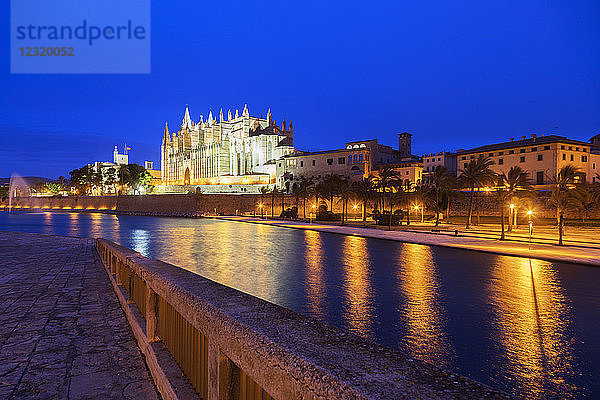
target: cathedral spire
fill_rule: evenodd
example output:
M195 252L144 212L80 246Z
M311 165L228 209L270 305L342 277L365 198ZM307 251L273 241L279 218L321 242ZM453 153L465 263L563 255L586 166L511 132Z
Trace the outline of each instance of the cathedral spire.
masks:
M293 135L293 129L292 120L290 120L289 125L289 131L290 135Z
M171 140L168 128L167 122L165 122L165 127L163 137L163 143L167 143L171 141Z
M184 117L182 123L182 128L185 127L191 128L192 126L192 124L189 112L188 106L186 104L186 107Z
M267 122L270 126L272 122L272 120L271 110L269 107L268 111L267 116L266 120L267 118Z
M284 131L288 130L287 129L286 126L286 122L285 117L284 117L281 130Z
M232 116L231 109L229 109L228 112L227 120L230 121L232 120Z
M242 115L245 116L249 116L249 112L248 109L247 104L245 104Z
M209 113L208 120L208 124L211 125L213 124L213 119L212 110L210 110Z
M236 108L235 114L235 118L236 120L239 116L238 108L237 110Z
M219 123L222 123L224 119L223 115L223 111L221 107L219 117Z

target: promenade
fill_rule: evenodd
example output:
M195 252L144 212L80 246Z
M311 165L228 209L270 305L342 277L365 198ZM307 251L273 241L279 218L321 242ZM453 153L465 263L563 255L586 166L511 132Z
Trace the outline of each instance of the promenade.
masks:
M543 260L576 263L596 266L600 266L600 248L572 246L561 246L545 243L532 243L530 247L527 241L501 241L494 237L488 237L474 236L470 231L467 236L460 232L458 237L448 232L437 233L412 231L378 229L313 222L262 219L242 216L221 216L215 218L224 220L259 224L340 234L420 244L489 252L506 255L541 259Z
M157 399L158 395L136 342L98 256L94 249L92 240L9 232L0 232L0 399L34 398L87 399Z

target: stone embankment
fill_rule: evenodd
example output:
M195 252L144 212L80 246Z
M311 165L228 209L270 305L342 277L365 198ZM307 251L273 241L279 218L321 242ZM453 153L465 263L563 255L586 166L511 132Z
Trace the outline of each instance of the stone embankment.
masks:
M509 398L505 394L469 379L451 373L345 331L225 286L164 262L148 259L135 252L103 239L97 239L97 248L107 268L111 281L147 361L157 386L164 398L192 398L194 392L207 399L260 398L291 399L424 399Z

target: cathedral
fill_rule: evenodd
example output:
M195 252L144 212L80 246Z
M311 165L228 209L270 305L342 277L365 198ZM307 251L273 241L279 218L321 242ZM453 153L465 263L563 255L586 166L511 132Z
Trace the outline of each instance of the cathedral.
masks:
M161 148L161 174L163 185L178 185L259 184L263 185L276 183L276 169L275 160L294 152L293 143L293 128L291 120L288 128L285 118L281 126L277 125L269 110L265 118L251 117L246 105L241 114L236 109L234 117L229 109L226 119L221 109L218 119L214 118L211 110L206 121L202 115L197 123L193 122L187 107L179 130L171 135L166 123Z

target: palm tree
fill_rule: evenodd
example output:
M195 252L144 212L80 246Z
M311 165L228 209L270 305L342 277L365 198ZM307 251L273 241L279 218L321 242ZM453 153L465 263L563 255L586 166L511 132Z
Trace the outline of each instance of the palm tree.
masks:
M348 201L351 197L353 193L350 185L346 179L339 181L338 188L338 194L342 203L342 214L341 221L343 225L347 217L347 209Z
M523 171L519 166L512 166L508 172L508 174L504 172L498 175L498 185L501 188L497 190L496 197L500 200L501 218L501 228L502 226L501 240L505 240L504 227L504 211L505 203L520 191L529 191L532 187L527 172ZM512 231L512 222L509 216L509 231Z
M469 228L471 222L475 190L490 184L492 183L495 176L495 174L490 167L494 163L487 157L481 156L474 160L471 160L463 170L460 170L460 174L459 178L463 187L468 188L470 191L469 207L467 220L465 228Z
M567 210L573 206L574 200L574 186L580 178L580 173L579 169L571 164L564 166L558 171L555 184L551 196L551 202L556 209L559 234L559 245L563 245L564 221L564 215Z
M271 216L273 219L274 215L274 203L276 198L280 192L277 187L273 187L270 192L271 196Z
M306 199L309 195L310 191L310 187L314 184L312 180L302 177L298 185L296 190L297 196L301 197L303 201L303 217L305 220L306 216Z
M357 197L362 203L362 219L364 223L366 220L366 205L369 200L373 199L375 188L374 179L373 175L369 175L368 177L364 177L359 181L353 183L352 187L354 193Z
M598 202L597 192L595 191L595 187L586 181L583 181L577 185L573 193L574 197L574 202L576 206L579 210L581 214L582 222L585 223L585 221L588 217L591 212L595 209Z
M441 212L441 208L443 204L444 197L446 197L447 202L449 203L449 193L454 187L454 178L445 166L440 166L434 170L432 179L433 187L433 193L435 196L434 206L436 211L436 217L435 226L439 226L439 216Z
M396 185L400 177L397 171L389 167L383 167L379 172L377 179L377 183L382 194L382 210L386 209L385 208L385 201L386 193L392 192L392 187ZM390 213L392 208L390 203ZM391 204L391 195L390 197L390 202Z
M264 206L265 202L264 199L266 195L270 193L270 189L266 186L262 186L260 189L260 200L261 202L259 208L260 206L261 212L261 218L264 218Z

